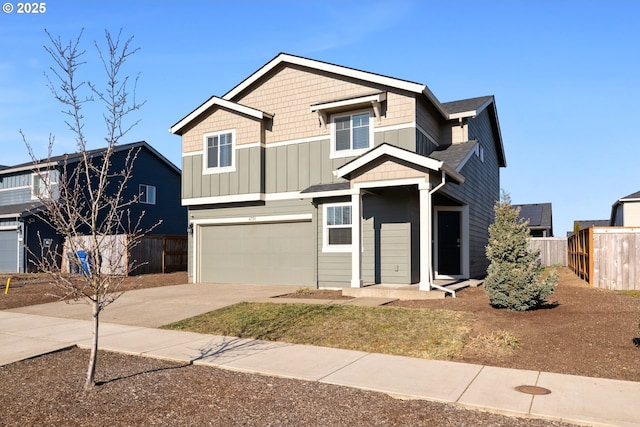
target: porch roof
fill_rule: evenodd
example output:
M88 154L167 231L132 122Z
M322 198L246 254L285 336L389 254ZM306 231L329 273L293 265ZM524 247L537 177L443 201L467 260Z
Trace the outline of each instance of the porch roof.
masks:
M9 205L0 206L0 218L15 218L28 216L32 214L36 213L42 210L44 206L40 201L34 201L36 202L31 202L19 204Z
M394 159L403 161L413 165L439 172L442 171L448 176L460 184L466 179L453 168L452 168L443 161L421 155L414 152L391 145L387 143L383 143L349 162L337 169L334 173L337 177L345 178L349 179L351 174L378 159L385 156Z

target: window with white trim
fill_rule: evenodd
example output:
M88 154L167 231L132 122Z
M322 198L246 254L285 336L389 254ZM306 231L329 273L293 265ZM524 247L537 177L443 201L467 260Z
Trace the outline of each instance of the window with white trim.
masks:
M145 204L149 204L156 205L156 187L151 185L141 184L139 186L139 202Z
M226 131L218 132L204 135L204 171L207 173L218 173L235 171L235 130L228 130Z
M343 157L356 155L372 147L373 135L373 127L371 123L371 116L370 112L359 112L346 115L337 115L332 118L332 142L331 151L332 157Z
M32 199L48 199L53 197L54 186L57 182L56 177L57 175L55 171L51 171L47 172L36 173L32 174L32 184L31 193Z
M323 252L350 252L352 243L352 211L350 203L341 203L339 204L327 204L323 205Z

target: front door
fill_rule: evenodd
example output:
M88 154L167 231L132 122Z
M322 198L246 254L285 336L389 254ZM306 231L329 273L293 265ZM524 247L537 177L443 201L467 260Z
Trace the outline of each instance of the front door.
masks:
M437 271L438 275L451 276L461 276L461 211L438 211L437 216Z

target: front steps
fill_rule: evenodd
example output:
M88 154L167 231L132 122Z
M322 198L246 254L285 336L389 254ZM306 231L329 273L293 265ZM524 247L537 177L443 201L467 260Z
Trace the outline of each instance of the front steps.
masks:
M455 297L455 292L468 287L476 287L482 285L482 280L471 279L457 281L445 280L437 280L433 283L450 291L445 291L434 288L430 291L420 291L417 284L413 285L400 285L384 284L370 285L360 288L342 288L342 295L358 298L366 297L379 298L384 298L400 300L417 300L440 299L446 298L447 294Z

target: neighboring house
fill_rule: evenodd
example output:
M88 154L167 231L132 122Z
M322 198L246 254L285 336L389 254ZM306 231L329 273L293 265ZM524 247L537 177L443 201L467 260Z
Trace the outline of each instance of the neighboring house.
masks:
M611 216L609 225L613 226L640 227L640 191L639 191L622 198L621 198L614 203L612 207Z
M579 230L586 229L590 227L605 227L610 225L610 219L604 220L574 220L574 224L573 231L567 233L567 237L572 235Z
M552 203L539 203L537 204L527 204L513 205L514 208L520 208L519 219L529 221L528 226L530 233L532 237L553 237L552 212Z
M53 186L53 191L66 164L67 171L79 162L80 154L57 156L37 163L37 167L32 162L0 169L0 272L21 272L32 271L35 267L34 262L41 253L41 241L44 245L61 248L64 240L41 217L43 206L37 195L42 193L42 183L38 175L34 173L36 167L47 170L46 175ZM134 165L134 172L128 184L128 193L123 196L128 200L137 195L141 195L139 201L130 207L131 218L136 221L145 211L139 227L146 229L162 220L161 224L152 230L152 234L186 235L187 226L186 209L180 204L180 170L145 141L117 146L112 157L112 171L122 164L130 150L139 150ZM98 159L104 152L104 148L90 151L92 157Z
M330 288L357 287L373 283L418 284L421 290L431 290L432 278L467 278L485 275L488 264L485 254L489 225L494 221L493 207L500 194L500 168L507 165L494 97L488 96L441 104L425 85L296 56L281 53L220 98L213 96L170 128L171 133L182 136L183 167L182 204L189 207L190 247L189 273L191 282L282 284Z

